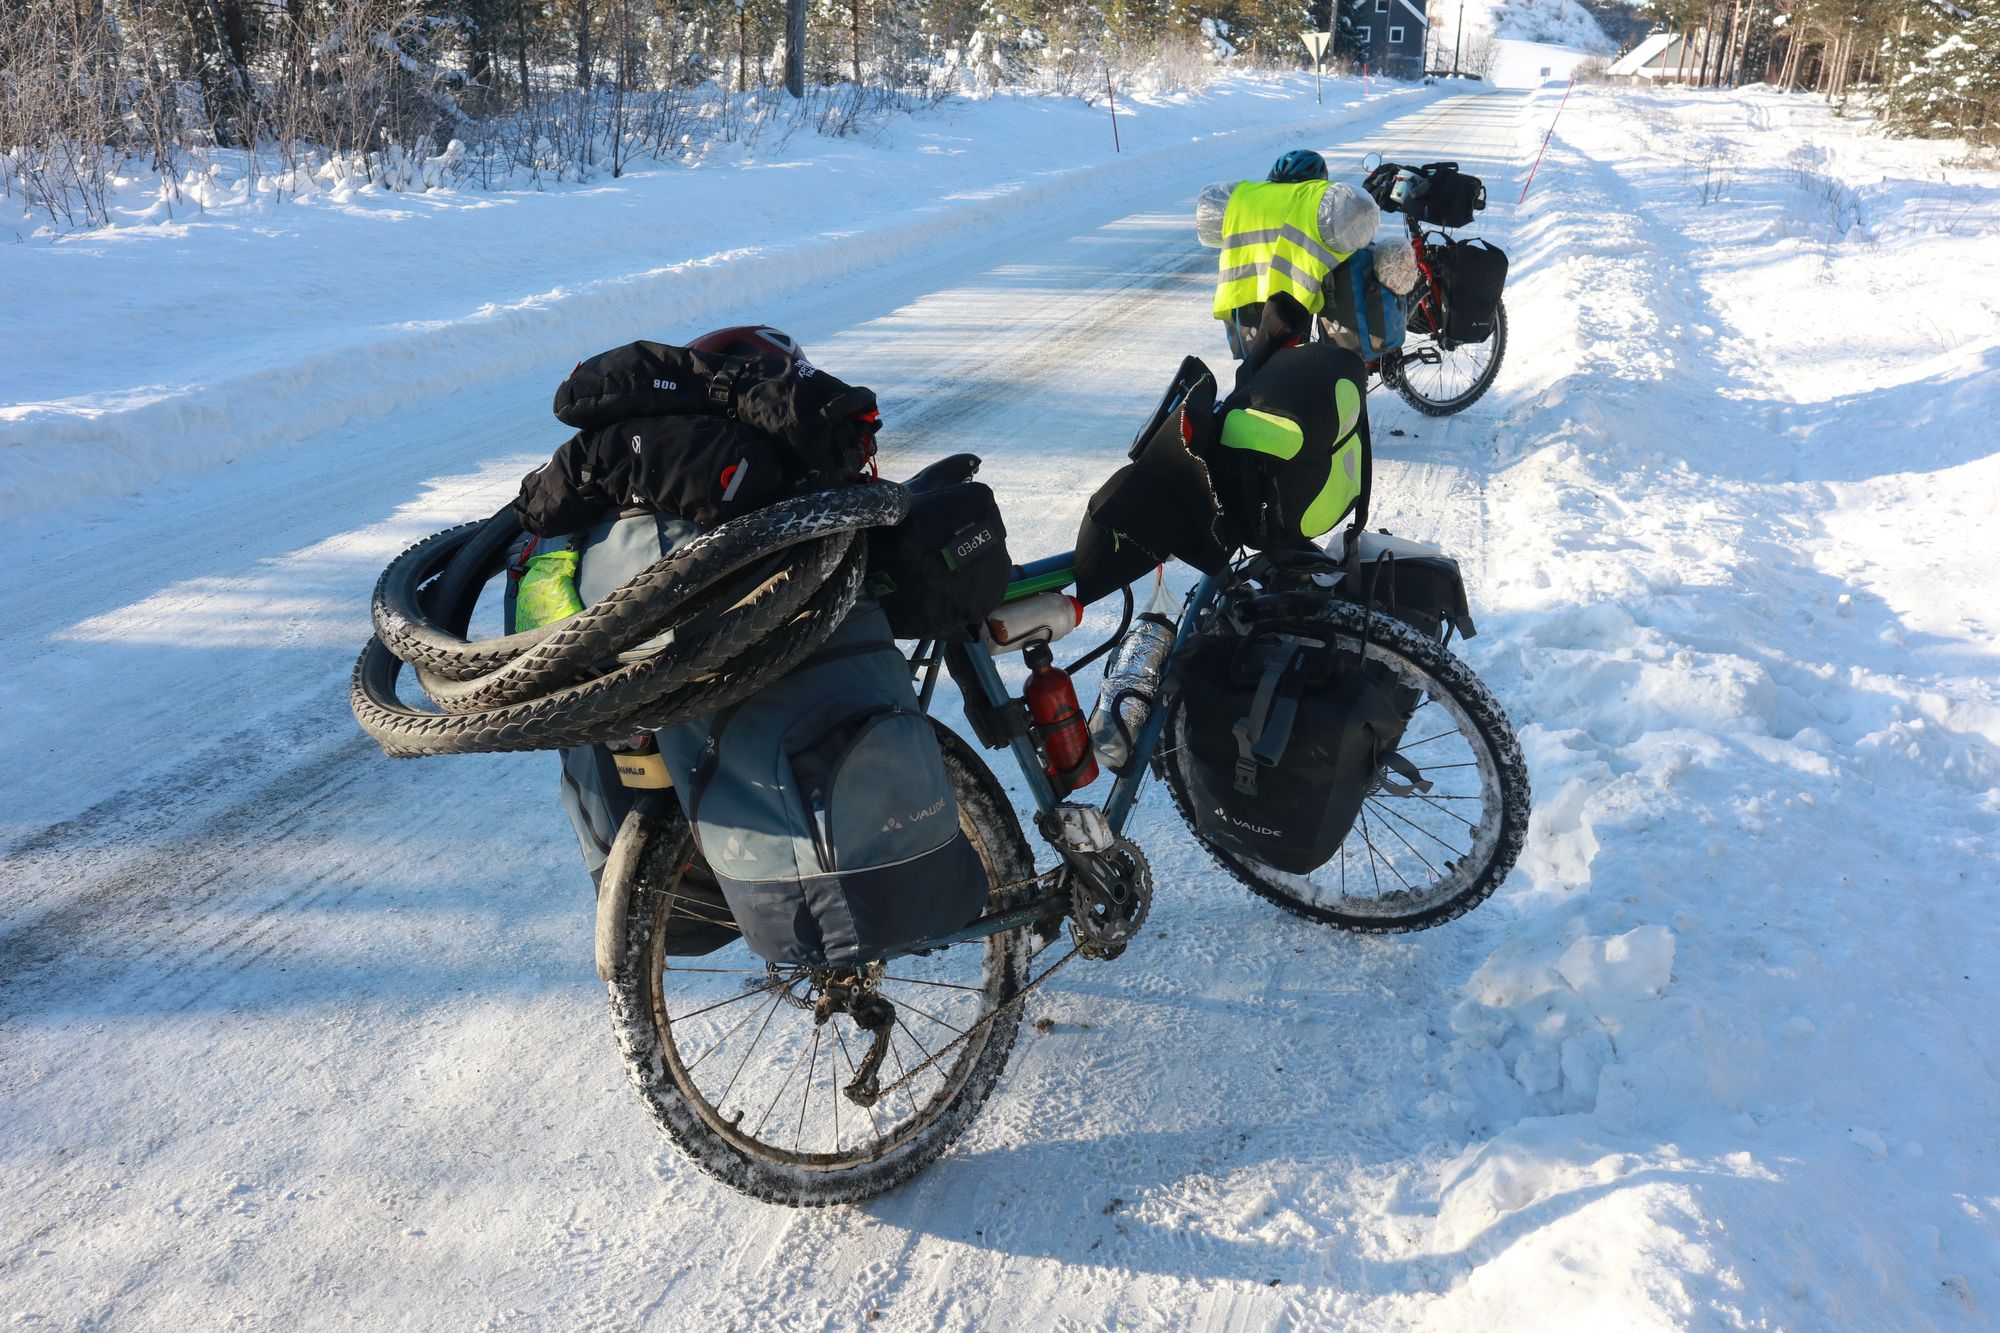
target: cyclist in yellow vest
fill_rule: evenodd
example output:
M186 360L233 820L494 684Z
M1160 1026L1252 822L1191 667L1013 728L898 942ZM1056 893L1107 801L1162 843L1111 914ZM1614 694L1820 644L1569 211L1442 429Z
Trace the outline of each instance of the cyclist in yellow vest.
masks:
M1309 335L1311 319L1326 306L1326 283L1333 270L1352 253L1370 244L1379 223L1379 209L1365 193L1344 183L1328 183L1325 159L1310 150L1295 150L1280 157L1264 182L1217 183L1204 188L1196 203L1197 236L1202 244L1221 250L1212 314L1225 322L1233 354L1245 358L1259 339L1298 341Z

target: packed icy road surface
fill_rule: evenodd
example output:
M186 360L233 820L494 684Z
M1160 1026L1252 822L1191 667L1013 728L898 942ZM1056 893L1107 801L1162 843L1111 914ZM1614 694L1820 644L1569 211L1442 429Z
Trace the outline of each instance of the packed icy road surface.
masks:
M591 962L589 896L545 755L389 763L353 730L344 688L375 572L412 539L495 508L557 439L545 400L574 356L630 337L682 335L671 308L614 321L531 376L482 377L475 333L457 351L463 387L120 499L17 520L0 538L10 577L4 921L0 921L0 1309L49 1324L659 1327L1975 1326L2000 1305L1996 1099L1993 815L2000 812L1992 621L1995 461L1976 426L1994 413L2000 270L1967 239L2000 202L1990 175L1889 176L1883 145L1780 98L1576 98L1525 210L1510 207L1551 97L1419 96L1316 137L1350 180L1362 151L1457 160L1487 177L1494 203L1477 228L1514 254L1509 361L1487 401L1443 423L1376 396L1377 520L1463 557L1483 633L1464 648L1524 731L1542 807L1524 864L1491 905L1442 931L1358 940L1282 916L1211 866L1153 791L1137 822L1161 891L1145 935L1118 963L1071 967L1034 998L1012 1069L967 1138L912 1185L866 1206L793 1214L734 1197L675 1156L624 1083ZM1198 149L873 267L703 320L776 319L830 368L882 394L890 476L959 448L984 455L1019 559L1067 548L1084 504L1182 354L1220 356L1190 204L1205 180L1253 173L1296 135ZM1882 331L1868 310L1894 295L1897 309L1964 312ZM1703 203L1717 162L1732 174L1726 209Z

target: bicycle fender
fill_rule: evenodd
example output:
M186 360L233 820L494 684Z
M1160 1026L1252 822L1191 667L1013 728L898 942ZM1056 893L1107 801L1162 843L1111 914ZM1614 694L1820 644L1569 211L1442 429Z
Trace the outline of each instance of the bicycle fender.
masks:
M649 836L658 828L659 795L641 796L621 824L600 876L596 907L594 947L597 972L603 981L611 982L624 950L632 892L637 870Z

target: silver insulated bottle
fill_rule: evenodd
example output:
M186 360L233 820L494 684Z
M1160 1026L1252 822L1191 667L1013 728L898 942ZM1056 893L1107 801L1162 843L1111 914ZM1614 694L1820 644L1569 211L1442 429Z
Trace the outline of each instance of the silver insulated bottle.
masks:
M1149 609L1138 617L1110 655L1104 674L1101 694L1090 719L1090 731L1099 761L1113 773L1122 776L1132 756L1132 747L1155 706L1164 669L1176 635L1176 626L1162 608L1163 589Z

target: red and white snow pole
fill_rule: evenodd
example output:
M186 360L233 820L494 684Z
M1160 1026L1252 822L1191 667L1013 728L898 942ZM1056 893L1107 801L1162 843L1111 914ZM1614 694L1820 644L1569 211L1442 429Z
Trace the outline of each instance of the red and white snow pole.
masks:
M1545 136L1543 143L1517 201L1517 207L1523 202L1545 152L1560 114L1575 83L1574 73L1567 86L1562 100Z

